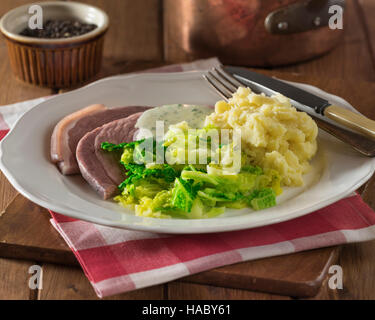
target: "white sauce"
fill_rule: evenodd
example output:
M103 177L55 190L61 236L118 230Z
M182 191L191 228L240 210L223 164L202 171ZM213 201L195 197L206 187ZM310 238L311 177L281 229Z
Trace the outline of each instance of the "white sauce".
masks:
M144 112L138 120L135 126L136 128L141 129L137 137L145 137L145 131L150 130L155 138L156 130L156 121L164 121L164 133L168 132L168 127L173 124L180 123L178 122L186 121L191 128L203 128L206 116L214 112L214 109L206 106L200 106L177 104L171 105L165 105L160 107L156 107L151 109Z

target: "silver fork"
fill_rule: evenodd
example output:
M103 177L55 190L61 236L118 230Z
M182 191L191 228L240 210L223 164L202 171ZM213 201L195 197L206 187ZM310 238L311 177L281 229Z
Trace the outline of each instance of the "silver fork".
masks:
M327 132L338 139L350 145L354 149L366 156L371 157L375 157L375 141L374 141L354 132L346 130L342 128L322 120L314 115L309 114L316 122L320 128ZM202 76L210 84L219 95L227 101L232 97L233 93L237 91L238 87L247 87L223 68L223 65L212 69Z

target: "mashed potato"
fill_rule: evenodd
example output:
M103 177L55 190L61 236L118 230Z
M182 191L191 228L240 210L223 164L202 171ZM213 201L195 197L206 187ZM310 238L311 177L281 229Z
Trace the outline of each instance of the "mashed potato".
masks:
M317 150L317 144L316 139L318 131L317 125L309 115L303 112L299 112L292 106L288 98L280 94L268 97L263 94L255 94L248 88L240 87L228 102L222 101L217 102L215 106L215 112L206 117L205 125L212 125L219 128L234 129L240 129L241 135L242 151L246 153L254 163L264 168L276 169L280 174L283 184L287 186L301 186L303 182L302 175L310 169L309 161L315 154Z

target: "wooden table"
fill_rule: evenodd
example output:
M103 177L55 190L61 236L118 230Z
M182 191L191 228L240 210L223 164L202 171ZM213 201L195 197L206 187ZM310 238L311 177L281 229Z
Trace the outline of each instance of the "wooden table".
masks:
M344 22L346 31L344 40L340 46L321 58L291 66L261 71L287 79L314 84L332 93L342 96L370 116L375 117L374 93L375 87L375 24L372 18L375 13L375 2L370 0L348 0L347 8L348 14ZM124 73L164 64L163 39L161 24L162 18L162 0L80 0L105 8L116 28L112 28L107 36L103 69L99 77L115 74ZM9 257L9 253L0 256L0 299L96 299L95 293L80 268L54 263L36 261L31 254L28 259L3 258ZM375 272L375 240L370 242L341 246L337 263L343 268L344 278L344 290L333 291L328 288L324 278L320 292L312 299L375 299L375 280L372 276ZM289 299L293 297L214 285L208 285L198 277L189 280L177 281L113 297L111 299ZM0 40L0 105L3 105L52 94L59 91L33 87L15 80L11 73L4 41ZM29 267L35 264L42 265L44 275L43 290L36 291L28 289ZM17 193L0 172L0 209L4 210ZM375 209L375 177L359 190L365 201ZM0 6L0 16L12 8L28 2L27 0L2 0ZM7 214L0 213L0 230L12 230L6 222ZM319 254L315 251L303 253L303 259ZM55 231L50 227L51 236L56 237ZM49 216L45 215L41 219L47 220ZM261 260L253 263L267 263ZM21 237L17 237L17 241L22 242ZM236 268L241 269L241 264Z

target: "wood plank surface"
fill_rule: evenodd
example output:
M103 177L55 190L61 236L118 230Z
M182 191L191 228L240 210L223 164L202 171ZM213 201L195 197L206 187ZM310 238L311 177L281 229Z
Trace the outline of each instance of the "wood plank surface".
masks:
M328 283L328 277L323 283L319 292L313 297L303 298L299 300L338 300L338 290L329 288Z
M37 98L43 96L47 96L52 94L52 91L49 89L36 87L22 82L18 80L13 76L9 62L7 54L7 49L4 43L4 41L0 41L0 78L1 82L0 87L0 105L10 104L26 100Z
M22 261L12 260L0 258L0 300L29 300L31 296L31 291L28 286L28 282L31 276L28 271L29 271L30 266L35 265L35 262L29 261Z
M339 247L332 247L291 254L287 258L284 256L280 256L242 263L211 270L185 278L184 281L230 288L235 288L251 290L257 292L264 292L286 296L301 297L313 297L317 295L321 288L323 283L327 276L329 267L336 263L339 252Z
M40 292L40 300L97 300L98 298L93 288L86 277L83 274L81 269L50 264L43 264L43 288ZM152 300L159 300L164 299L164 285L155 286L138 290L123 294L115 295L108 298L104 298L104 300Z
M163 60L161 11L161 0L123 0L119 1L113 0L81 0L81 2L96 6L104 10L110 18L110 28L105 38L104 57L107 63L118 63L121 61L135 60L140 61L144 60L149 61L158 61Z
M168 285L168 299L179 300L290 300L290 297L270 294L236 289L224 288L215 286L195 284L188 284L180 282L173 282Z
M374 18L375 10L375 1L371 0L357 0L357 9L361 18L363 25L363 30L366 38L366 42L368 46L368 50L370 54L372 59L372 65L375 72L375 22Z
M375 241L368 241L370 242L347 244L342 248L338 263L343 269L343 290L337 290L339 300L340 299L355 300L359 299L364 300L375 300L375 279L373 275L375 274Z
M48 211L34 204L19 194L10 205L0 218L0 256L11 258L32 259L43 262L47 262L71 265L79 265L72 252L63 239L58 234L49 221L51 217Z

